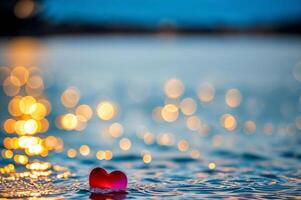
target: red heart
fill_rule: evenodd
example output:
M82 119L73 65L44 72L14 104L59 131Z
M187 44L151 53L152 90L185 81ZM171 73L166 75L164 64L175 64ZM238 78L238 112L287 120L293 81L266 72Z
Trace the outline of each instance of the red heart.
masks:
M125 190L127 186L127 178L125 174L123 172L119 171L114 171L110 173L107 173L106 170L105 170L101 168L95 168L90 172L89 179L90 188L106 189Z

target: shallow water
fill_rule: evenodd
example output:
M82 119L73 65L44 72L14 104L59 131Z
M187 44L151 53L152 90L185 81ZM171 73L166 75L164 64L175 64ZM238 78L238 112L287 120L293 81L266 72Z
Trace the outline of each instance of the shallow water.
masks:
M278 199L301 198L301 153L300 149L301 139L296 118L300 113L300 83L292 78L292 68L300 59L301 40L294 38L219 38L209 37L178 38L124 37L84 38L50 38L41 40L45 52L38 52L36 56L41 57L38 64L46 73L45 79L48 86L45 91L53 106L49 131L45 135L54 134L63 138L65 147L63 152L50 154L45 158L38 158L53 164L45 176L33 171L26 175L18 175L14 173L1 175L0 196L8 198L36 197L65 199L137 199L141 198L162 199L198 199L202 198L225 199ZM111 99L119 103L120 115L111 122L100 121L95 115L84 131L73 131L67 132L56 129L54 123L56 115L69 111L59 106L59 94L69 86L77 86L81 92L81 102L91 105L93 110L101 99ZM201 121L210 127L209 131L192 131L187 128L186 121L187 117L181 114L175 123L153 121L152 110L155 106L164 105L165 98L162 89L165 80L174 77L181 79L185 85L185 94L180 98L190 97L198 101L198 108L195 115L200 117ZM109 171L122 170L127 174L129 181L126 193L92 194L89 189L88 180L89 171L95 167L102 167ZM124 135L132 141L132 148L128 151L122 151L118 145L119 139L109 138L103 134L105 128L113 122L120 122L124 127ZM209 103L200 103L195 91L198 85L204 81L214 83L216 93L213 101ZM167 132L173 134L173 144L165 146L155 141L147 145L139 133L146 130L156 135ZM241 106L233 109L226 107L224 100L225 91L233 87L238 88L243 96ZM220 124L220 117L226 113L232 113L237 119L237 128L233 131L226 131ZM69 158L65 152L71 148L78 149L81 144L90 145L91 151L88 156L78 155L74 158ZM94 156L98 150L111 150L114 157L110 160L99 160ZM245 120L253 120L256 124L256 132L246 133L244 126ZM182 152L178 150L177 142L184 139L189 142L189 149ZM153 158L149 164L143 162L142 155L145 151L150 152ZM5 55L6 42L1 43L1 56ZM273 124L273 130L269 131L264 129L267 122ZM1 165L10 164L11 160L1 158ZM74 41L81 41L81 49ZM83 69L83 64L91 66ZM193 156L192 151L199 152ZM25 170L19 166L18 171Z

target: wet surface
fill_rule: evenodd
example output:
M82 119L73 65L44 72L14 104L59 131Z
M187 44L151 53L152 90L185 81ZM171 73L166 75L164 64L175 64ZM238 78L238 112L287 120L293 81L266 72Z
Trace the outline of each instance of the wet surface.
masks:
M248 38L237 40L229 38L181 38L177 39L147 38L112 38L92 39L80 38L83 44L82 48L77 48L72 39L55 38L42 40L45 51L38 64L45 72L45 93L52 105L52 111L48 118L50 122L50 130L38 136L43 137L53 135L61 137L64 142L64 149L60 149L44 157L33 156L29 161L40 160L40 167L30 166L26 168L16 164L15 169L9 167L1 169L0 197L9 198L37 197L63 199L137 199L141 198L160 199L198 199L202 198L225 199L277 199L300 198L301 194L301 141L298 117L300 113L300 83L293 79L292 68L300 57L301 41L295 38ZM75 111L60 106L60 95L68 86L76 86L81 93L80 103L86 103L93 109L94 115L83 130L77 131L60 130L55 124L55 119L59 115ZM108 171L121 170L127 174L129 182L126 192L91 193L88 182L89 171L95 167L102 167ZM97 102L108 99L118 104L119 114L110 121L100 120L96 113ZM185 92L176 100L170 100L164 96L163 86L165 81L174 77L180 79L185 86ZM214 86L215 92L214 98L207 103L197 93L198 84L209 81ZM179 108L178 116L173 120L174 115L163 115L163 119L157 119L154 113L155 107L172 104ZM239 106L233 108L231 103L238 101L225 102L225 94L231 88L238 88L240 93ZM178 105L186 98L191 98L196 102L197 110L190 115ZM123 126L122 136L108 132L112 124L117 122ZM1 167L13 163L12 159L1 158ZM89 151L79 149L83 145L88 145ZM142 70L137 66L144 62L146 67ZM85 69L80 68L84 63L92 67ZM76 156L70 153L70 149L77 151ZM181 67L184 63L188 65L186 70ZM6 48L2 43L2 56ZM161 70L158 64L167 66ZM123 63L132 67L123 68ZM242 46L247 48L241 51ZM254 60L258 55L260 59ZM227 50L230 44L231 50ZM215 59L219 55L221 59Z

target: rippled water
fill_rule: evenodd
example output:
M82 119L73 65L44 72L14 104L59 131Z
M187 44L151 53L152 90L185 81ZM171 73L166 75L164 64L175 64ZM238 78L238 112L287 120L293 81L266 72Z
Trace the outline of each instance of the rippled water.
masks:
M151 164L145 165L142 161L140 155L133 154L127 155L118 155L111 161L98 161L93 158L81 158L73 159L67 158L62 155L52 159L54 163L63 163L72 173L71 177L65 178L58 178L55 173L46 179L36 180L24 178L14 181L1 181L0 191L3 196L16 197L26 197L35 196L52 197L74 199L82 198L101 199L106 197L116 199L149 197L160 199L164 197L181 199L186 198L225 198L236 197L242 199L259 198L272 198L281 199L296 198L300 197L301 191L301 176L300 165L301 153L298 149L291 150L301 144L300 141L288 141L284 139L285 144L292 146L289 150L284 150L286 147L276 143L270 150L274 153L260 152L264 149L250 152L243 150L243 148L239 151L218 148L207 152L204 151L200 159L192 159L182 154L176 153L171 149L166 149L163 154L167 155L156 156ZM91 168L98 166L106 168L109 171L117 169L121 169L127 174L129 181L127 193L92 194L89 190L88 181L88 175ZM216 164L217 168L211 171L208 167L208 162L213 160ZM256 148L261 148L260 144L255 144Z
M35 176L34 172L22 176L17 174L1 175L0 196L10 198L36 197L65 199L136 199L140 198L163 199L198 199L202 198L225 199L288 199L301 197L301 170L300 131L295 126L295 119L300 113L300 83L295 83L291 74L291 66L299 60L301 43L299 39L283 38L262 39L250 38L239 40L231 38L186 38L166 40L150 38L135 39L125 38L80 39L83 45L79 48L73 43L75 39L54 38L42 41L47 50L40 64L43 69L47 69L50 87L46 91L54 106L53 113L49 118L54 121L55 115L62 112L60 108L55 108L59 101L57 97L59 92L69 85L74 85L81 89L84 102L94 106L99 99L108 97L118 102L122 114L117 120L125 126L125 135L132 140L132 150L123 153L118 147L118 142L109 140L101 136L101 132L109 123L100 122L96 116L83 132L63 132L51 127L49 131L64 138L65 152L53 153L43 160L51 162L52 166L47 176ZM198 103L197 115L210 126L209 134L201 134L187 130L183 116L175 123L158 123L153 121L151 114L153 107L164 104L162 85L166 79L175 76L182 79L187 89L184 96L196 99L195 88L203 80L213 82L216 87L216 96L214 102L207 104ZM95 167L102 167L109 171L119 169L127 174L129 181L126 193L91 194L88 182L89 171ZM147 146L134 132L143 126L156 135L163 132L173 132L176 140L185 139L190 142L190 148L200 151L200 157L192 158L189 152L180 153L176 145L164 147L155 143ZM238 87L243 95L243 103L239 108L232 110L224 106L224 93L230 87ZM225 113L233 113L238 119L238 127L235 132L228 132L220 127L220 116ZM68 158L65 151L70 148L77 148L84 143L91 147L91 153L87 156L79 155L75 158ZM100 161L95 158L95 152L99 150L111 149L114 155L111 161ZM249 119L256 121L257 131L252 134L245 134L242 123ZM152 153L152 162L148 164L143 162L141 154L145 149ZM268 122L274 124L274 130L268 134L264 132L263 127ZM134 98L125 91L135 90L134 97L146 96L146 98ZM1 165L9 164L9 160L1 159ZM82 67L83 63L92 67L88 69ZM146 65L141 70L138 65ZM213 162L216 167L209 167Z

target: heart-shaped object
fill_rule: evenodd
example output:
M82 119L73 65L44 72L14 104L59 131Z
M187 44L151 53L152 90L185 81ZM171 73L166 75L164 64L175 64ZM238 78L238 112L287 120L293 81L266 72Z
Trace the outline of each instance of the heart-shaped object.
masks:
M114 171L110 173L106 173L108 172L104 169L102 168L97 167L99 168L94 168L90 173L89 178L89 182L90 188L104 189L121 190L125 190L127 186L127 178L125 174L123 172L119 171Z

